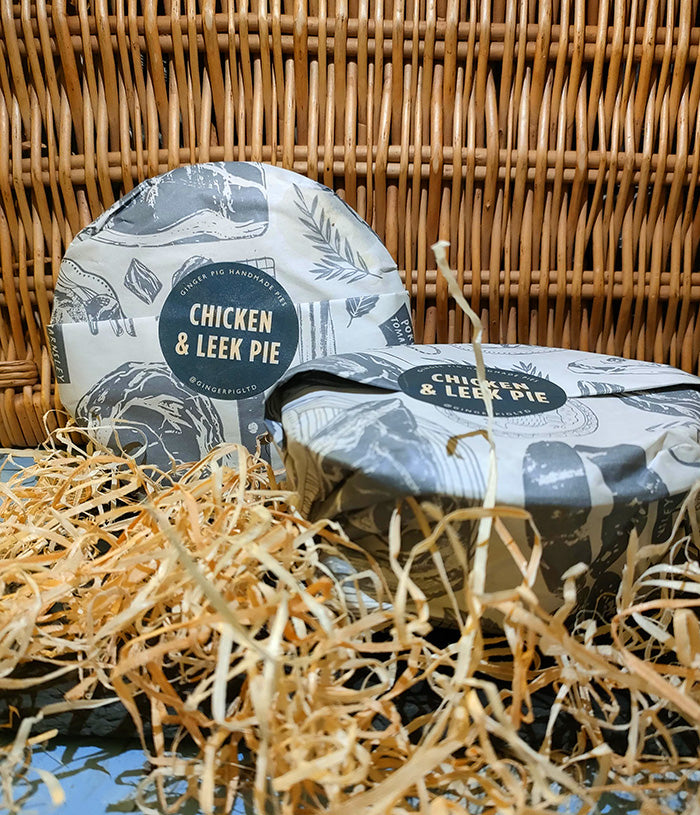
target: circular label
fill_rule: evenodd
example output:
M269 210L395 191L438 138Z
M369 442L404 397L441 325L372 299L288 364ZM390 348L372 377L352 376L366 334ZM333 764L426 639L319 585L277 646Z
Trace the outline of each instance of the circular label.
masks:
M297 313L289 295L277 281L265 272L247 264L236 262L223 262L203 265L189 273L174 286L164 304L159 321L159 341L166 361L176 377L195 391L216 399L239 400L261 393L274 384L289 367L296 352L299 333Z
M486 415L483 392L478 380L476 366L469 365L446 364L442 365L426 365L415 367L401 374L398 380L399 387L409 396L441 407L472 414ZM486 367L486 377L492 401L494 416L499 417L525 416L553 411L563 406L567 400L566 392L557 385L541 377L515 371Z

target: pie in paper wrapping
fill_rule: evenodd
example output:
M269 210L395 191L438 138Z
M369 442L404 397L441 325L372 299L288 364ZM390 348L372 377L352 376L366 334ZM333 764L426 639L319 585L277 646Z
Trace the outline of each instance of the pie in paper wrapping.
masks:
M291 365L323 355L413 342L408 299L394 262L373 231L327 187L279 167L240 162L185 166L142 183L76 236L62 259L49 334L61 402L103 444L166 469L174 462L197 460L222 441L241 441L252 450L264 429L263 408L265 393Z
M544 607L551 611L561 604L562 574L579 562L589 566L579 585L578 600L591 606L614 601L631 531L636 529L643 543L667 540L682 502L700 474L700 378L670 367L575 351L528 346L485 345L483 352L495 415L493 426L498 472L496 504L523 507L530 512L543 541L542 563L534 589ZM266 417L306 516L339 520L352 540L371 552L391 581L387 547L389 522L398 500L409 496L429 500L446 513L457 508L482 505L488 477L489 445L484 432L487 422L471 345L404 347L330 357L289 370L268 398ZM503 545L491 540L485 590L511 589L522 582L522 575ZM431 601L431 613L448 600L429 552L416 558L410 575ZM463 570L443 535L440 551L455 589L462 584ZM405 504L402 513L404 554L423 537ZM505 523L527 558L534 536L523 521ZM458 529L469 560L475 543L476 524L465 523Z

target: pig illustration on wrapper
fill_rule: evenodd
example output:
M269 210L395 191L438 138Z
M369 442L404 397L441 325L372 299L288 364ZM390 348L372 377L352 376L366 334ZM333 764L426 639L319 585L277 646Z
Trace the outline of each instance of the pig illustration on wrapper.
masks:
M578 585L578 602L606 612L613 608L630 534L635 530L643 542L667 540L681 505L700 473L700 378L669 367L560 349L485 345L486 377L494 409L493 429L498 469L496 504L524 507L531 515L543 545L540 572L534 588L543 606L552 612L562 601L562 574L580 562L588 568ZM434 505L444 515L457 508L481 505L486 490L489 448L485 435L486 415L472 347L468 345L402 347L323 358L288 371L267 399L267 421L291 474L312 474L293 483L308 518L332 517L344 524L352 536L383 566L388 583L396 582L388 561L388 528L394 507L401 506L403 564L421 534L405 500L408 496ZM489 547L486 591L514 589L524 579L506 547L494 536ZM429 598L434 616L449 615L449 598L431 556L423 557L412 568L412 578ZM437 545L449 580L458 597L465 575L452 545L444 535ZM533 542L532 526L508 519L505 523L526 558ZM467 563L473 555L476 523L461 521L456 527Z
M74 238L60 267L49 334L60 398L67 410L105 445L163 468L199 458L221 442L237 442L269 454L263 413L265 395L290 366L324 355L413 342L407 296L395 263L372 230L327 187L279 167L236 162L184 166L143 182Z

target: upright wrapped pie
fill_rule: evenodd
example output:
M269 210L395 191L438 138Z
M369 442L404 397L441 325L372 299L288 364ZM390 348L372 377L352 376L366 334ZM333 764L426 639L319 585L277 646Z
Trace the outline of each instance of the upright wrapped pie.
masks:
M542 568L535 588L543 604L552 610L561 601L562 575L578 562L589 567L580 587L579 600L592 602L616 592L630 534L635 529L643 542L667 540L681 504L700 473L700 378L670 367L583 352L539 347L484 345L487 382L494 410L493 430L498 468L496 504L526 508L531 514L543 543ZM396 506L401 507L404 556L423 536L404 499L410 496L435 505L445 514L457 508L482 505L488 477L489 449L484 399L471 345L417 346L340 355L308 363L287 372L268 399L266 414L305 514L312 519L328 517L341 521L348 534L384 564L391 579L387 549L389 523ZM523 578L503 545L490 547L486 589L492 591L516 587ZM415 560L413 576L437 608L447 598L429 552ZM507 522L524 555L529 556L533 535L526 522ZM440 550L454 584L462 579L463 569L445 538ZM467 559L473 554L476 527L466 522L458 529Z
M407 295L392 259L370 227L326 187L280 168L249 163L218 163L182 167L142 183L76 236L65 255L58 278L49 335L62 404L102 442L135 458L167 468L172 461L196 460L221 441L241 441L252 449L263 430L263 395L292 364L343 351L413 342Z

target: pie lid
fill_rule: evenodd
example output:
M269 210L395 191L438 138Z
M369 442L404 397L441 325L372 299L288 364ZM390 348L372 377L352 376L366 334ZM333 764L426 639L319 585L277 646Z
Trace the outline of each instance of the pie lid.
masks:
M372 229L328 188L280 167L241 162L189 165L143 182L75 237L61 263L49 333L61 402L105 444L158 467L200 458L219 442L240 441L252 449L263 430L264 394L290 366L326 354L413 341L407 295L394 262Z
M563 572L579 561L587 564L593 582L611 570L620 572L631 529L655 543L667 539L682 501L700 474L700 378L668 366L570 350L525 346L485 345L483 353L495 416L493 426L498 472L496 504L526 508L531 514L544 542L543 569L549 592L557 593ZM482 504L488 479L489 446L484 402L476 373L474 351L470 344L408 347L334 356L289 370L267 399L267 418L305 512L310 518L331 517L341 521L353 540L368 536L386 542L389 521L397 499L410 496L429 499L446 510ZM532 540L525 525L512 530L527 551ZM471 531L464 536L465 546L474 543Z

